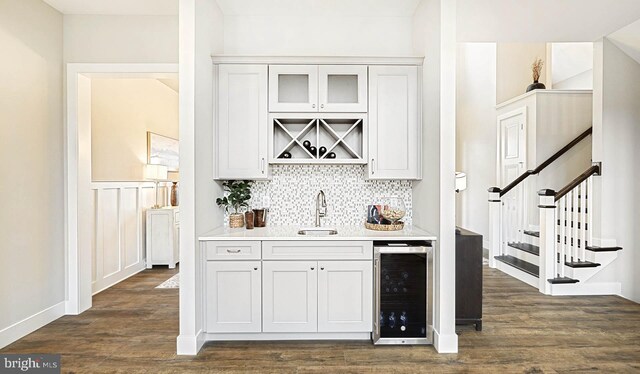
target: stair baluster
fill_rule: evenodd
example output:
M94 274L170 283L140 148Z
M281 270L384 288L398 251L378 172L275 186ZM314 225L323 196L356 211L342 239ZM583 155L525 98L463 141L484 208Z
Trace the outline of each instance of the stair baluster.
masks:
M581 225L579 245L580 247L580 257L581 261L586 261L586 231L591 228L588 226L586 218L587 214L586 202L588 197L588 192L586 188L587 184L587 181L583 181L580 186L580 207L579 212Z
M588 245L593 246L593 200L594 196L593 189L593 176L587 179L587 191L586 195L587 199L587 206L586 210L587 214L587 224L586 228L587 232L587 237L585 245L585 250Z
M559 206L556 210L557 212L559 208L558 214L560 222L559 223L560 230L559 243L559 260L558 262L562 263L566 257L566 252L567 248L566 243L566 219L567 221L566 210L567 206L566 201L566 197L562 197L564 198L560 199ZM554 271L554 275L559 273L560 277L565 277L565 271L564 266L560 266L556 264L560 271Z

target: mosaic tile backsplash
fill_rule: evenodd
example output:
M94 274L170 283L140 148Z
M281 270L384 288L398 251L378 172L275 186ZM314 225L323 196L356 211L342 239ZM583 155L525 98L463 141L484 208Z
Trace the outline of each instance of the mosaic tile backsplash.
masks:
M327 204L327 216L321 219L322 225L362 225L366 218L366 206L375 202L378 197L398 196L403 199L408 211L403 221L408 224L412 223L412 182L404 180L384 181L377 181L366 180L366 173L364 165L272 165L272 181L256 181L252 187L252 199L250 203L252 208L269 207L267 225L289 225L312 226L315 222L316 197L320 189L325 192ZM228 216L225 214L225 224L228 224Z

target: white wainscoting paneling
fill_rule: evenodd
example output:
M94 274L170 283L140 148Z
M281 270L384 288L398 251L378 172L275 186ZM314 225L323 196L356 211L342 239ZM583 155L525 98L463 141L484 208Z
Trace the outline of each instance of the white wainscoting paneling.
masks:
M92 293L96 294L145 269L146 252L145 243L145 210L155 204L155 193L154 182L92 182L93 198L93 217L84 217L92 220L94 229L92 244ZM159 202L162 206L167 200L167 186L160 185Z

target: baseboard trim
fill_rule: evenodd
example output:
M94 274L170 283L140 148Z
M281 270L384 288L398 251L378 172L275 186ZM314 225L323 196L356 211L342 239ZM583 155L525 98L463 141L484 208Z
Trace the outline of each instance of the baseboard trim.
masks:
M65 302L63 301L9 326L1 330L0 331L0 349L1 349L14 342L35 331L48 324L65 315Z
M263 332L259 333L205 333L205 341L268 341L291 340L360 340L371 341L371 332L354 332L332 333L315 332L301 333L266 333Z
M193 356L197 355L200 350L205 342L204 332L201 330L195 335L179 335L176 340L177 344L177 355L182 355Z
M136 267L132 266L122 271L105 278L109 280L105 283L95 282L92 285L92 296L93 296L131 277L146 269L144 261L142 263L135 266ZM96 283L98 288L96 291Z
M621 283L617 282L591 283L586 282L584 283L580 282L575 284L561 284L551 285L551 294L554 296L585 296L608 295L621 295Z
M458 338L457 334L444 334L440 335L438 331L434 329L434 347L438 353L458 353Z

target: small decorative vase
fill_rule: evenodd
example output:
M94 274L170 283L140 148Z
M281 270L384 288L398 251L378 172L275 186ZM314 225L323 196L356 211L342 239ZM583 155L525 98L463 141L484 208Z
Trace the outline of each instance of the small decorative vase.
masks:
M230 228L240 228L244 227L245 223L244 222L244 215L241 213L234 213L229 215L229 224Z
M540 89L546 89L546 87L543 83L539 83L537 80L527 87L526 92L529 92L533 90Z
M178 206L179 202L177 182L172 182L170 198L170 204L175 207Z
M254 212L251 210L249 210L244 213L245 217L246 227L246 229L254 229Z

